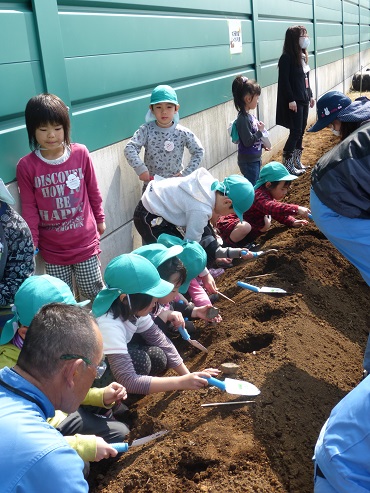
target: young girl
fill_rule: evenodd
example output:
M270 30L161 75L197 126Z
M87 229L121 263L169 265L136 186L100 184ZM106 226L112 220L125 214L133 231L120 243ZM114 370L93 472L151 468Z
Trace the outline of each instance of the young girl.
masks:
M91 159L85 146L70 142L70 121L68 108L60 98L51 94L41 94L30 99L26 107L25 114L26 124L31 152L19 161L16 174L20 192L23 216L30 227L36 253L39 249L45 263L46 273L61 279L73 290L72 274L74 274L79 293L92 300L102 288L103 284L98 255L101 251L99 247L99 236L106 230L101 196Z
M309 108L314 106L314 101L309 81L308 49L310 42L306 28L300 25L291 27L286 30L283 52L279 60L278 65L279 74L278 79L278 87L276 113L276 124L288 128L290 133L283 150L283 163L291 174L299 176L305 172L305 169L301 162L303 136L306 128Z
M243 214L243 222L240 222L238 218L234 215L225 216L220 218L217 222L217 227L225 244L232 246L237 246L241 247L253 241L270 227L271 218L267 219L266 216L270 216L277 221L290 227L301 227L307 224L308 215L310 211L308 208L297 205L284 203L280 202L288 192L292 181L298 176L290 175L287 170L281 163L276 162L272 162L265 165L261 171L260 177L255 186L255 199L251 208ZM306 218L307 219L295 219L296 214Z
M177 329L181 326L185 326L188 330L194 330L192 322L183 319L200 318L211 322L216 321L220 321L222 317L211 318L207 317L207 312L212 306L211 302L198 307L186 300L181 293L185 294L188 290L190 281L201 272L202 272L206 263L206 254L204 250L197 242L185 240L166 234L161 234L158 239L158 243L140 247L133 252L146 258L156 267L161 278L173 284L174 288L168 295L159 299L151 315L156 324L167 334L169 325Z
M107 265L104 276L107 287L100 292L94 301L92 310L95 316L103 337L104 351L107 357L114 379L126 387L128 393L141 394L148 394L167 391L203 388L207 383L204 377L218 374L218 370L190 373L173 344L154 323L150 315L157 300L166 296L174 289L174 285L160 278L158 271L150 261L139 255L131 253L118 256ZM130 342L135 334L139 334L144 340L146 344L130 349ZM161 377L155 376L164 372L168 368L174 369L178 376Z
M262 148L264 145L261 139L268 136L264 123L260 121L253 115L249 112L256 109L261 91L260 85L254 81L242 76L237 76L233 82L232 87L235 108L238 110L238 116L234 124L235 124L239 138L238 143L238 163L241 173L254 185L259 177L261 162Z
M156 175L163 178L167 178L175 176L186 176L199 167L204 154L204 150L198 138L189 129L178 124L179 118L178 111L180 107L175 90L167 85L159 85L152 92L150 101L149 110L146 116L146 122L135 133L126 146L124 153L129 164L135 171L141 180L146 184ZM191 155L189 163L184 168L183 161L185 146ZM140 156L141 148L145 147L144 162Z

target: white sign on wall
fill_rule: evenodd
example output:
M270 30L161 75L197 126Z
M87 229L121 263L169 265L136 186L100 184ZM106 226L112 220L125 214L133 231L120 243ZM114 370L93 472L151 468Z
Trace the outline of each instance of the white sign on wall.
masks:
M228 21L229 29L229 38L230 52L231 54L242 53L242 41L241 22L238 20L230 20Z

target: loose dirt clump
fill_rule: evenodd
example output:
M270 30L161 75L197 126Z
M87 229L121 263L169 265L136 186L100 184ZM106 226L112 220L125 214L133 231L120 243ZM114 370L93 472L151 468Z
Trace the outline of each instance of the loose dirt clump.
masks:
M310 493L313 489L312 453L320 430L334 405L360 381L362 370L362 358L368 334L370 297L369 289L355 268L338 253L312 222L305 228L289 229L276 223L259 241L260 249L277 248L277 252L250 262L240 262L217 279L218 290L234 300L236 305L222 298L217 304L224 320L219 325L206 325L200 321L196 322L197 331L194 337L209 349L209 354L201 353L179 338L174 340L188 367L193 371L211 367L220 368L221 363L232 362L240 366L234 378L246 380L258 386L262 393L248 404L208 407L200 407L204 403L249 400L245 397L226 394L211 386L199 391L168 392L144 397L131 406L132 439L163 429L171 430L167 435L141 447L131 449L109 467L102 463L93 465L90 480L92 493L160 493L205 492ZM314 134L306 134L304 141L304 163L313 166L320 156L336 144L338 140L327 130ZM237 288L236 281L261 274L269 275L248 281L256 285L280 287L289 292L289 296L278 298ZM310 171L294 182L286 202L309 206Z

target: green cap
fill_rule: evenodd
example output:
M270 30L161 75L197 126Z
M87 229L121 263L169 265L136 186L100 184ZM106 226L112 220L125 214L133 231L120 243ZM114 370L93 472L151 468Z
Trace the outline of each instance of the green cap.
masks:
M145 245L136 249L132 253L143 256L149 260L155 267L159 266L167 260L181 254L183 250L182 246L178 245L170 246L168 249L165 245L158 243L153 244Z
M177 257L183 262L187 272L186 279L179 289L179 293L186 293L189 287L190 281L196 277L205 269L207 261L207 254L200 244L191 240L186 240L167 234L161 234L158 238L158 242L169 247L176 245L182 246L183 250Z
M12 310L14 313L14 317L6 322L1 333L0 340L1 345L9 342L14 336L19 327L19 323L24 326L28 327L38 310L47 304L54 302L84 306L90 302L90 299L77 303L68 285L63 281L58 278L45 274L46 275L31 276L23 282L15 294L14 303Z
M151 105L153 105L165 102L171 103L176 105L177 107L179 104L177 98L176 92L175 91L171 86L167 85L158 85L153 91L151 95L150 104Z
M158 298L166 296L173 290L174 286L173 284L161 279L157 270L151 262L142 256L132 253L128 254L123 254L110 261L105 270L104 277L107 287L100 291L93 302L92 311L95 316L100 316L107 312L114 301L122 294L134 294L138 293L145 294Z
M268 182L281 181L291 181L296 179L299 177L289 173L286 167L282 164L274 161L267 164L262 168L259 178L255 184L254 189L256 189Z
M211 190L216 190L222 193L232 201L232 206L235 213L242 222L243 220L243 213L247 211L252 206L254 199L254 192L253 185L245 177L238 175L231 175L222 181L223 182L216 181L211 185Z

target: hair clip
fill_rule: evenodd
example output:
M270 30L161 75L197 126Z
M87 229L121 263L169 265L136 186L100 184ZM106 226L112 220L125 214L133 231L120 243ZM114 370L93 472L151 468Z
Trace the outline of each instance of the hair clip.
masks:
M248 82L248 78L244 76L242 78L243 83L244 83Z

